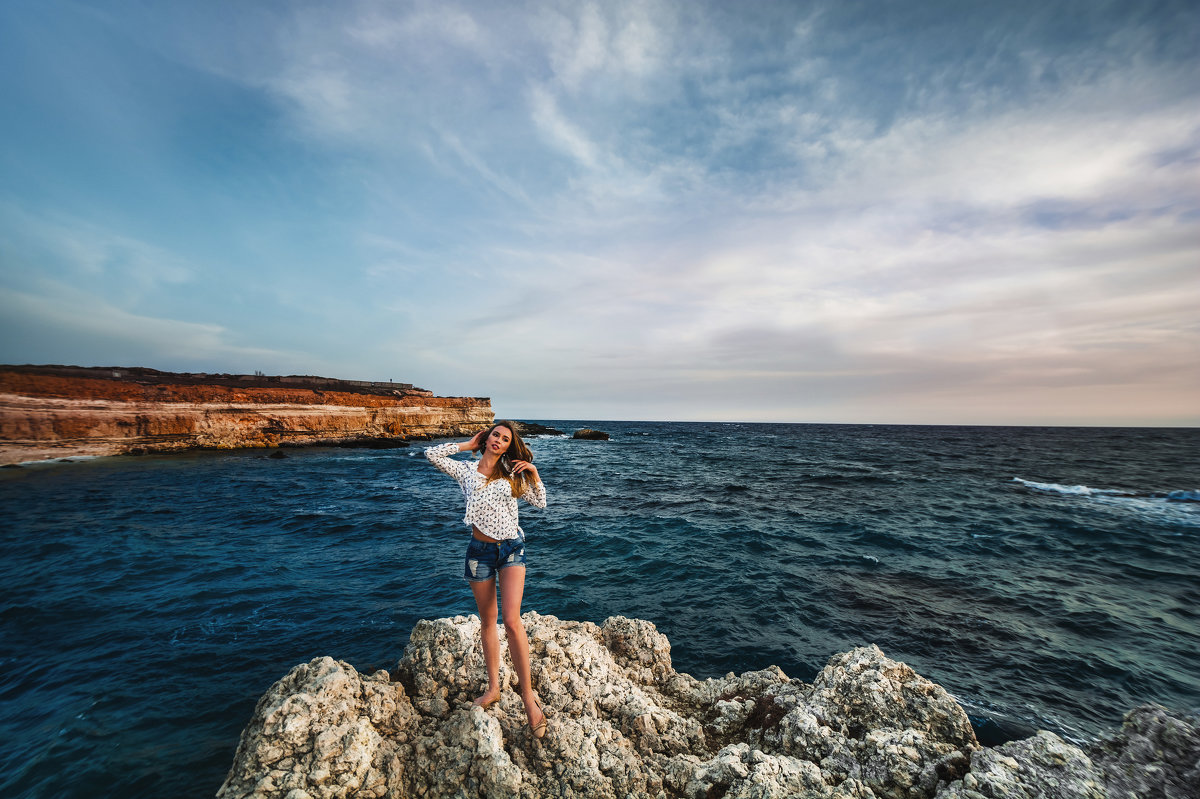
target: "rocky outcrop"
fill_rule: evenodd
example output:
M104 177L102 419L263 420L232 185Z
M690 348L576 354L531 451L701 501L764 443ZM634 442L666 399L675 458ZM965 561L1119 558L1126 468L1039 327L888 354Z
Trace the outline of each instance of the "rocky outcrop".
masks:
M562 436L566 435L563 431L534 422L518 421L515 424L517 425L519 434L524 437L545 436Z
M490 402L487 398L435 397L422 389L340 391L301 387L245 386L221 384L154 382L62 376L0 370L0 464L74 455L105 455L201 448L231 449L416 439L473 434L494 420ZM352 387L350 381L337 381L333 385Z
M1179 717L1158 705L1145 705L1127 713L1120 731L1104 738L1091 747L1089 753L1103 777L1110 799L1182 799L1200 796L1200 718L1195 714Z
M1081 799L1109 799L1101 776L1094 763L1077 747L1067 743L1052 732L1042 731L1030 738L1007 743L993 749L983 749L972 753L969 770L959 779L937 793L939 799Z
M508 689L488 711L470 706L485 682L477 616L419 622L396 669L362 676L346 663L323 657L296 667L261 698L218 795L222 799L331 799L335 797L578 797L620 799L628 797L872 799L1087 797L1196 796L1196 720L1139 715L1093 756L1047 732L993 749L979 747L965 713L945 690L870 646L835 656L810 685L790 678L776 668L700 681L672 669L669 642L648 622L614 616L600 626L526 613L524 619L531 645L534 683L551 723L545 739L532 737L518 694ZM1158 781L1150 794L1127 780L1133 772ZM501 679L512 688L508 663Z
M583 428L575 431L572 437L575 439L586 440L609 440L610 437L608 433L587 428Z

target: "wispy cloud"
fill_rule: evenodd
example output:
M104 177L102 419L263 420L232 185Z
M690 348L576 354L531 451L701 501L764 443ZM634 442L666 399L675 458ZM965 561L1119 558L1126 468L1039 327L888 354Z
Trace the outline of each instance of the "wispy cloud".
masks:
M530 92L530 101L532 108L533 120L538 130L542 132L552 146L570 156L580 166L587 170L597 170L600 166L600 159L597 147L582 131L579 127L566 119L560 111L554 97L544 89L536 88Z
M36 264L36 268L5 270L3 281L18 286L31 286L49 277L89 286L94 291L103 292L135 305L156 292L184 284L196 279L196 272L185 260L168 249L126 234L106 229L90 221L60 214L40 215L28 211L11 200L0 205L0 260L9 265Z
M232 370L250 372L264 364L303 368L310 360L307 356L236 344L230 340L235 335L221 326L134 314L84 293L62 286L52 286L50 291L36 294L0 288L0 314L3 318L3 335L9 352L26 354L19 362L47 363L68 362L101 365L148 365L166 369L213 370L213 364L228 363ZM71 358L61 358L62 353L69 353Z

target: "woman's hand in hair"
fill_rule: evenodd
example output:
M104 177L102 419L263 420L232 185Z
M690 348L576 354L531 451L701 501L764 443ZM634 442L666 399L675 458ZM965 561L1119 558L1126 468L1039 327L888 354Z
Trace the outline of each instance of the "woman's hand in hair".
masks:
M487 428L475 434L470 440L464 443L460 443L459 447L460 451L473 451L478 449L482 446L483 438L487 432Z
M513 474L520 474L527 471L534 479L541 483L540 476L536 467L531 462L518 460L513 460Z

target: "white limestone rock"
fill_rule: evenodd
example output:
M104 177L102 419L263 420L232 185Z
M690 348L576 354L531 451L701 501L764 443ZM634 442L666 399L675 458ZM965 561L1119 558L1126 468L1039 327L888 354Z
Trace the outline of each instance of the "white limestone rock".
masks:
M501 701L486 710L471 705L486 683L476 616L419 621L395 670L363 677L347 664L323 657L298 666L266 692L245 731L219 799L293 799L487 797L627 799L684 797L742 799L932 799L1064 797L1098 799L1105 796L1103 772L1081 751L1047 733L989 751L979 748L965 714L948 693L871 646L834 656L810 686L771 668L702 681L673 671L669 641L648 622L616 616L599 625L527 613L523 618L531 646L533 683L550 722L545 739L532 737L508 661L503 664ZM1127 773L1130 759L1165 742L1186 754L1194 741L1155 716L1135 730L1109 760ZM1196 765L1184 764L1170 773L1175 781L1192 779Z
M980 750L973 755L970 772L937 794L938 799L1107 799L1108 794L1100 774L1092 762L1082 750L1064 741L1052 732L1040 731L1032 738L1007 743L993 749Z
M1145 705L1127 712L1121 729L1099 741L1089 749L1089 754L1104 776L1110 799L1189 799L1200 796L1200 717L1196 714L1177 714L1157 705Z

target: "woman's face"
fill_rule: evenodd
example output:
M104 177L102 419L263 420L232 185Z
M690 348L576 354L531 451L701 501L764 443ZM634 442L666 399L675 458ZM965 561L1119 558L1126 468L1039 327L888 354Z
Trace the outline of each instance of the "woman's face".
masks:
M497 455L501 455L507 452L512 440L512 432L507 428L502 426L498 426L491 431L487 438L486 444L488 451Z

